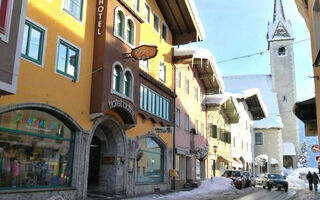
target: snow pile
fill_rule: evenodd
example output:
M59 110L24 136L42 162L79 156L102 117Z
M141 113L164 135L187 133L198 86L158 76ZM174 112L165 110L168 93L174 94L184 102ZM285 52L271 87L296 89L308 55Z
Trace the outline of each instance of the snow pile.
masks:
M313 192L308 190L299 190L294 197L294 200L316 200L318 199L317 195Z
M273 158L270 159L270 164L273 165L279 165L279 161L277 159Z
M316 168L299 168L295 170L288 176L287 176L286 180L288 181L289 188L302 189L307 189L308 187L308 182L306 178L307 173L310 171L311 173L315 172L318 173L318 169Z
M223 177L215 177L215 178L202 181L200 186L197 188L190 191L188 191L176 192L165 195L151 195L144 197L136 198L140 200L159 199L171 200L176 199L189 199L202 198L211 197L215 195L228 194L235 194L243 192L239 190L238 190L234 187L233 182L231 179Z
M291 172L292 174L294 170L292 169L294 168L282 168L282 174L285 176L287 176L291 174Z

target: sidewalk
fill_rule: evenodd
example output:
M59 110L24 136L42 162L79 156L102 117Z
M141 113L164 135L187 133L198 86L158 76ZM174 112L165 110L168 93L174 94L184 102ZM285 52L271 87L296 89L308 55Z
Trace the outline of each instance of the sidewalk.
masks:
M318 200L320 199L320 195L319 191L317 192L306 190L298 190L295 195L293 200Z

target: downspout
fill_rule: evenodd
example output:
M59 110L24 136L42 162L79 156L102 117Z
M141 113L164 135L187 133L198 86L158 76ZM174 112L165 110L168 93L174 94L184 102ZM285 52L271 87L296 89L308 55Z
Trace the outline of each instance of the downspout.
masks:
M173 148L173 154L172 152L173 158L173 165L172 167L174 171L176 167L176 161L175 156L176 158L176 153L175 136L175 132L176 126L175 128L176 120L175 116L176 108L176 101L177 95L174 99L173 108L174 109L173 116ZM176 66L177 65L173 64L173 85L174 93L176 96ZM172 190L175 190L175 176L173 176L172 181L172 187L171 185ZM174 63L174 55L172 57Z

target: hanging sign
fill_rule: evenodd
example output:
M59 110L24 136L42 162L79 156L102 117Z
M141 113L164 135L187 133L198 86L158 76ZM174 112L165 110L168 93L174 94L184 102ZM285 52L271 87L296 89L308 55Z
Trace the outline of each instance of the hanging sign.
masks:
M320 145L313 145L312 144L311 149L314 153L316 153L320 152Z

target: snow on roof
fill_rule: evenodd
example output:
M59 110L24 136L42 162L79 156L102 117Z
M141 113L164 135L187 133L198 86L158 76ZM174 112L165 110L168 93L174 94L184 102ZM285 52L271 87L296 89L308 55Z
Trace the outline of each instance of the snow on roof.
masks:
M198 11L194 2L194 0L188 0L187 2L189 3L191 10L195 20L195 22L198 27L199 33L198 33L200 37L200 40L204 40L205 36L205 30L204 28L198 12Z
M225 85L223 80L219 69L216 63L216 61L214 57L209 50L201 48L189 47L185 47L181 48L181 47L179 48L175 48L174 51L174 56L186 56L191 55L194 57L192 58L204 59L208 59L209 62L215 75L215 77L222 91L226 90L225 89Z
M283 124L280 115L277 97L276 93L272 92L272 84L271 75L240 75L236 76L232 76L224 77L223 79L225 83L226 87L226 91L237 94L242 93L247 90L247 95L253 92L255 90L248 90L254 88L260 89L259 90L262 98L268 112L268 117L262 119L254 122L254 128L259 129L279 128L283 128Z
M282 146L283 156L295 156L296 154L295 147L293 143L285 142L287 143L283 143Z
M238 103L233 95L234 94L228 93L222 93L224 94L207 95L206 100L206 104L212 105L216 105L220 106L226 102L227 100L231 99L232 102L235 107L235 109L238 113L239 111L239 107Z
M277 159L273 158L270 159L270 164L273 165L279 165L279 161Z

